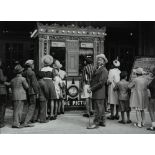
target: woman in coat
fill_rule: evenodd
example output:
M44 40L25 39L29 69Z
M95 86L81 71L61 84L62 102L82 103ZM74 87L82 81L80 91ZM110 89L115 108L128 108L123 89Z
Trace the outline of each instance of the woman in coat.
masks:
M118 60L114 60L113 63L114 68L112 69L110 69L107 82L108 84L108 103L110 103L110 106L111 116L110 116L107 118L111 120L118 119L119 119L118 109L119 110L118 96L117 92L113 90L116 85L116 82L117 84L120 80L120 75L121 71L117 68L120 66L120 62ZM114 107L116 104L116 113L114 117Z
M44 71L44 78L43 78L46 84L48 94L45 96L47 96L48 104L47 102L47 107L50 107L50 114L48 113L48 109L47 111L48 119L53 120L57 119L56 118L55 116L54 118L54 100L57 99L56 92L53 80L54 80L55 75L54 70L51 66L53 62L53 57L49 55L45 55L42 59L42 61L44 65L44 66L41 70L43 73Z
M130 90L131 89L134 88L134 94L135 92L134 98L132 102L133 104L132 103L131 107L135 108L136 111L137 123L133 124L137 127L142 128L140 127L144 126L145 122L145 114L144 109L146 109L148 105L149 100L147 88L148 84L148 80L143 76L142 76L144 72L142 68L138 68L137 67L136 72L137 77L134 79L133 80L129 85Z

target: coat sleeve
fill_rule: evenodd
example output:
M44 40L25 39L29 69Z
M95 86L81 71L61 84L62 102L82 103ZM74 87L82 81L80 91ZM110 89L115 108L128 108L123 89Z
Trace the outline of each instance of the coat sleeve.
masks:
M135 80L133 80L129 83L128 88L131 89L135 86Z
M32 72L30 78L30 79L32 86L33 89L36 94L39 94L39 91L38 86L39 88L38 82L36 78L36 76L34 72Z
M91 86L91 91L95 91L103 87L103 84L104 86L107 81L108 75L108 74L107 70L105 70L101 72L99 79L99 81L95 84Z
M0 69L0 82L2 85L5 81L6 83L6 78L3 73L2 69Z
M25 90L26 88L26 91L29 87L27 82L25 78L23 76L23 82L22 83Z

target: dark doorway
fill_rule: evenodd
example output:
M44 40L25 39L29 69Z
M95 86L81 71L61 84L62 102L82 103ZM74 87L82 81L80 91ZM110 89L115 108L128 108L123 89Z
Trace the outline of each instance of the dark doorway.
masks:
M54 59L59 60L62 65L62 70L66 70L66 48L64 47L51 47L50 49L50 53L53 57Z

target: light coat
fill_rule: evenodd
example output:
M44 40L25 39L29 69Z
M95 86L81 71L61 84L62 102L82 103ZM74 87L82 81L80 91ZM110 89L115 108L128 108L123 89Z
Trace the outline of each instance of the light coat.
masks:
M118 104L118 96L117 92L113 90L116 85L116 82L117 84L120 80L120 75L121 71L119 69L115 68L113 69L112 69L109 71L108 80L107 82L109 83L108 90L108 103L113 104Z
M141 110L145 110L143 109L147 108L149 102L148 91L147 92L148 81L145 77L141 76L138 77L134 79L133 80L129 85L129 89L130 88L134 90L134 96L133 98L130 106L136 108L140 109Z

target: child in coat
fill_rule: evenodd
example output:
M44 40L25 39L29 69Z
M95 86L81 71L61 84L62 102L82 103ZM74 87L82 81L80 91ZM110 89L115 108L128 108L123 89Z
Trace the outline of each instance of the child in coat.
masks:
M25 78L21 76L23 75L22 74L23 68L20 66L22 65L19 65L15 66L15 71L16 77L11 80L12 97L13 102L14 106L13 115L13 123L12 128L21 128L22 126L20 124L22 120L21 121L23 108L24 104L24 101L27 99L26 94L26 89L28 89L28 84Z
M119 108L121 112L121 116L122 120L118 122L124 124L125 124L124 112L126 112L127 118L127 122L125 123L131 123L130 117L130 113L129 98L129 87L128 89L129 82L127 80L127 72L124 71L123 73L122 71L120 75L121 81L117 83L114 89L114 91L117 91L118 92Z

